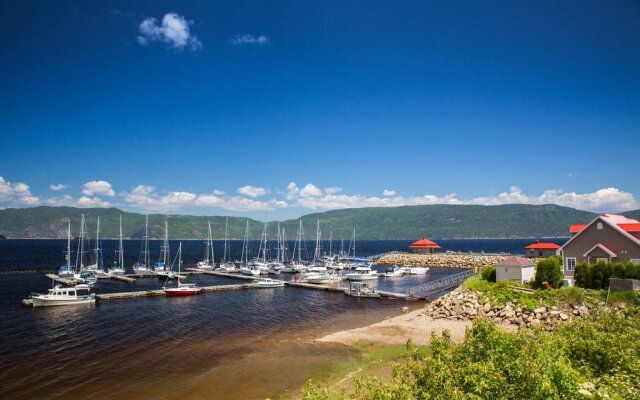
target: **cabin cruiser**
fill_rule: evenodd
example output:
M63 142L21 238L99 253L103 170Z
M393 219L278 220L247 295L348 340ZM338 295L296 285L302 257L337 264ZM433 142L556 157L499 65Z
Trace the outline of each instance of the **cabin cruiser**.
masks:
M422 275L426 274L429 269L428 267L420 267L404 266L405 270L407 271L406 273L410 275Z
M399 277L405 275L407 272L405 267L400 267L394 264L393 268L387 269L384 274L385 277Z
M279 275L284 267L284 265L282 263L276 262L270 262L268 265L268 273L270 274Z
M237 267L234 263L230 262L224 262L226 263L221 263L219 267L217 269L218 271L234 273L234 272L238 272L238 268Z
M373 280L378 279L378 273L371 269L370 265L365 266L360 266L355 268L353 272L346 274L346 279L353 281Z
M262 287L282 287L285 285L284 281L272 279L270 278L261 278L256 284L257 286Z
M239 270L239 272L245 275L254 276L258 276L261 274L259 269L255 267L251 266L241 266Z
M90 293L90 286L81 284L74 287L62 287L58 285L51 289L49 289L47 294L32 294L31 299L34 307L47 306L59 306L85 304L95 304L95 294Z
M206 261L201 261L196 264L196 268L200 270L213 270L214 268L214 266L210 263Z

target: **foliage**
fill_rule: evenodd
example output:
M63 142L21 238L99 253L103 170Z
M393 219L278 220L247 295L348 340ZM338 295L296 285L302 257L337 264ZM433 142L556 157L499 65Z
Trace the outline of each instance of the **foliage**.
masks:
M592 289L607 289L609 286L609 278L640 279L640 265L635 265L631 263L626 263L614 262L610 263L606 262L600 262L589 265L583 262L577 265L574 274L576 286Z
M492 265L488 266L487 266L482 269L482 278L487 281L490 282L496 282L496 267Z
M635 307L622 313L604 313L572 322L550 333L539 330L521 330L516 333L509 333L482 319L476 320L461 344L453 343L446 331L439 337L434 335L427 350L414 349L404 363L396 366L392 380L387 382L371 377L357 379L355 389L349 393L332 394L317 387L306 386L303 398L310 400L334 398L345 399L549 399L609 398L614 399L640 398L640 345L640 315Z
M492 206L462 205L428 205L334 210L306 215L301 218L306 229L314 231L316 223L319 219L324 232L333 231L333 238L350 238L355 227L358 239L413 239L427 235L432 238L531 237L566 235L568 226L572 223L588 222L596 216L592 213L554 205L520 205L513 204ZM116 237L119 214L123 215L123 227L126 237L140 237L144 222L144 215L124 212L115 208L34 207L33 208L0 210L0 233L11 238L42 238L65 237L67 218L72 218L72 227L76 235L81 213L86 213L90 231L94 230L96 217L100 216L105 237ZM206 221L211 220L214 238L223 238L225 217L187 216L168 215L172 238L205 238L207 233ZM247 218L229 217L230 238L242 239ZM165 215L153 214L150 218L151 237L161 238ZM298 224L298 219L281 222L290 238L294 237ZM254 234L258 235L262 228L262 221L249 220Z
M563 282L562 259L558 256L553 256L539 260L536 267L535 277L531 285L535 288L542 288L544 282L548 282L551 287L556 289L562 286Z

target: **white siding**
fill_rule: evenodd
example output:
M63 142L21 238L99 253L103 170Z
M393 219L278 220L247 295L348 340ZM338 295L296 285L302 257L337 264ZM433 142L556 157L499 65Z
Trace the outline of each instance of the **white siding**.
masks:
M535 266L525 267L506 267L496 267L496 280L497 282L510 280L522 283L525 282L529 282L533 280L535 273Z

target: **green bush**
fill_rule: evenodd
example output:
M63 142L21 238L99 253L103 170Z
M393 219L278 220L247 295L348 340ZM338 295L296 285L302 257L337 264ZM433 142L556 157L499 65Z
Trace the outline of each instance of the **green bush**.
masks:
M485 266L482 270L482 278L487 281L490 282L496 282L496 267L492 265L488 266Z
M552 288L558 288L562 286L563 282L563 278L561 258L557 256L552 256L538 261L534 280L531 285L535 288L542 288L544 282L548 282Z
M387 382L371 377L358 378L353 391L331 394L319 387L308 385L304 392L304 399L514 399L640 399L640 345L640 315L636 307L621 313L601 313L589 318L580 319L560 327L554 332L548 333L541 330L521 330L516 333L509 333L482 319L475 320L472 328L468 330L462 343L453 343L447 331L440 338L434 335L427 349L412 349L412 355L395 367L392 380Z
M589 265L583 262L576 266L574 274L574 278L576 286L597 290L602 289L608 289L610 278L635 279L640 279L640 265L635 265L631 263L624 264L619 262L600 262Z

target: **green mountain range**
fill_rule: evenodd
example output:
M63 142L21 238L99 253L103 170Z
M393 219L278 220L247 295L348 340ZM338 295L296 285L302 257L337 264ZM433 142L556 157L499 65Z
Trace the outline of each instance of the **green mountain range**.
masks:
M319 219L323 238L327 240L330 231L335 239L350 239L354 228L358 239L413 239L424 236L434 239L451 238L486 238L551 237L568 236L568 226L573 223L585 223L596 217L595 213L554 205L523 205L514 204L491 206L461 205L430 205L372 208L345 209L309 214L301 217L306 239L315 239L316 224ZM85 215L90 236L94 237L97 217L101 220L101 236L114 239L118 234L118 218L122 216L124 237L129 238L139 238L143 236L145 215L126 212L113 208L36 207L0 210L0 235L9 238L66 238L67 220L71 220L73 236L78 236L81 214ZM149 219L149 229L151 238L159 238L163 235L164 219L168 220L171 239L201 239L207 236L207 221L211 221L215 240L224 238L226 216L197 216L150 214ZM244 237L245 224L249 221L252 238L259 238L264 225L262 221L238 217L228 217L230 239L240 239ZM281 221L288 239L295 239L298 228L299 219ZM633 218L640 218L640 210L635 210L623 214ZM276 232L275 223L271 223L270 232Z

